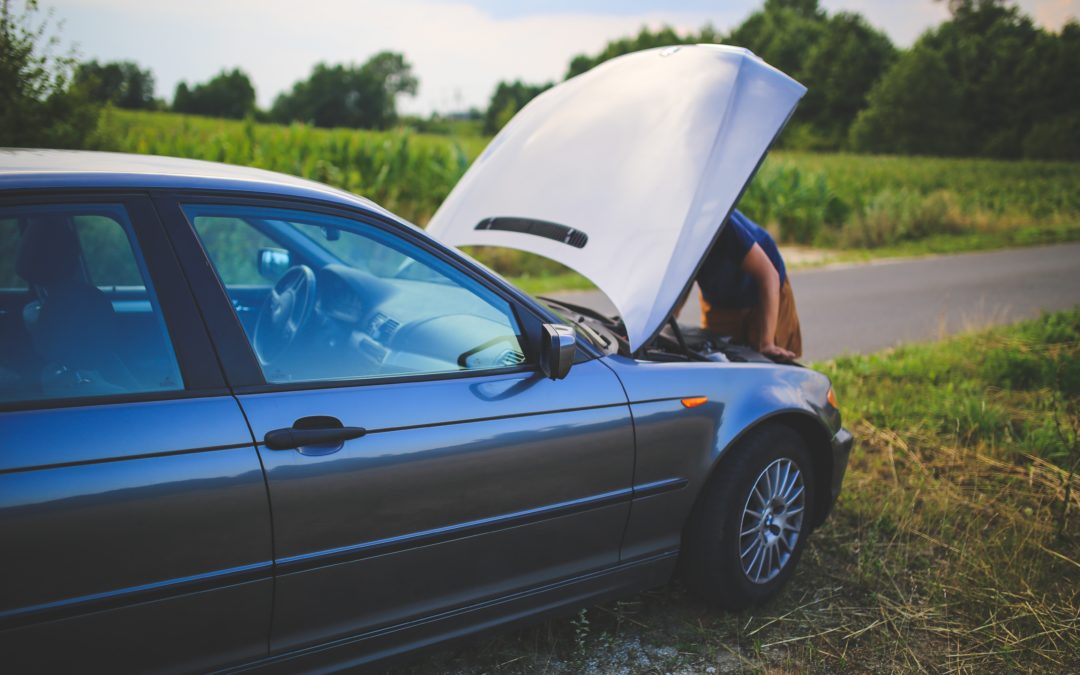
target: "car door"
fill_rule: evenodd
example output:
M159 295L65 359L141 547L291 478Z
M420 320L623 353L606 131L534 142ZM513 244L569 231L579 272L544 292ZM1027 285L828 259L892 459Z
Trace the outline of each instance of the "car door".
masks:
M537 368L533 336L541 329L538 316L409 229L377 217L289 205L188 197L180 205L162 206L178 240L197 234L231 301L217 290L198 299L227 326L215 330L216 339L240 341L234 352L247 348L253 367L229 375L258 442L268 481L273 512L277 575L271 650L278 651L400 623L615 565L629 509L634 452L632 427L624 392L612 371L596 358L582 358L563 381L548 380ZM259 300L239 269L258 270L264 236L289 255L288 272L271 271ZM239 317L233 309L253 304L254 318ZM184 264L205 269L207 259L194 256Z
M135 195L94 196L40 193L0 199L0 568L0 654L9 672L99 671L104 672L198 670L264 656L272 602L272 556L268 501L258 456L240 408L227 389L195 304L148 197Z

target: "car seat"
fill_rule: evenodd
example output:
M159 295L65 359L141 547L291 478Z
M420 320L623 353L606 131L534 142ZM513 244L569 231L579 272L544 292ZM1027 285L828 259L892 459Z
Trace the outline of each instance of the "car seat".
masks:
M37 299L24 307L23 319L35 350L46 364L42 372L42 391L50 397L98 395L139 390L138 383L118 353L118 338L115 313L112 304L102 291L87 281L81 265L79 240L71 224L65 216L32 216L20 239L16 263L16 273L32 286Z

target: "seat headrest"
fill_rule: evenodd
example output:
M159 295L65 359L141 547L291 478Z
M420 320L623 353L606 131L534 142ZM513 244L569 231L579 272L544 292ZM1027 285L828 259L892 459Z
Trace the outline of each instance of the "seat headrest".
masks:
M75 278L78 269L80 248L77 236L65 217L56 215L30 217L28 226L22 234L19 244L16 263L16 273L31 285L46 286Z

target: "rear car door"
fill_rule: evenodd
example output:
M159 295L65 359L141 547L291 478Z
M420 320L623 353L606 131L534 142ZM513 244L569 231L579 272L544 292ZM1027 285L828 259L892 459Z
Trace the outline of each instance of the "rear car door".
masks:
M264 656L272 601L272 558L269 508L261 466L241 409L227 390L204 326L149 198L135 194L91 195L38 193L0 198L0 542L0 655L11 672L76 671L191 671Z
M213 329L225 351L249 353L250 367L228 373L259 444L273 507L277 578L271 649L276 652L392 626L615 565L628 513L633 466L633 432L625 396L615 375L597 359L583 359L559 382L540 374L529 338L541 322L510 297L404 227L371 216L294 205L189 197L172 206L160 205L175 240L196 234L223 285L199 298L205 312L223 327ZM195 256L184 265L204 269L207 261ZM325 441L302 440L307 433L328 434ZM262 295L251 290L262 274Z

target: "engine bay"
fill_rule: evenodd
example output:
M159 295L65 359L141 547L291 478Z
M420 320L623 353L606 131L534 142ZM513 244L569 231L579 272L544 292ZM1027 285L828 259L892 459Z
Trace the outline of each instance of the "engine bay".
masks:
M618 316L606 316L590 308L553 298L543 297L544 302L606 352L649 361L670 362L701 361L747 363L775 363L750 347L734 343L727 337L713 335L698 327L670 321L658 334L654 340L636 353L631 352L624 325Z

